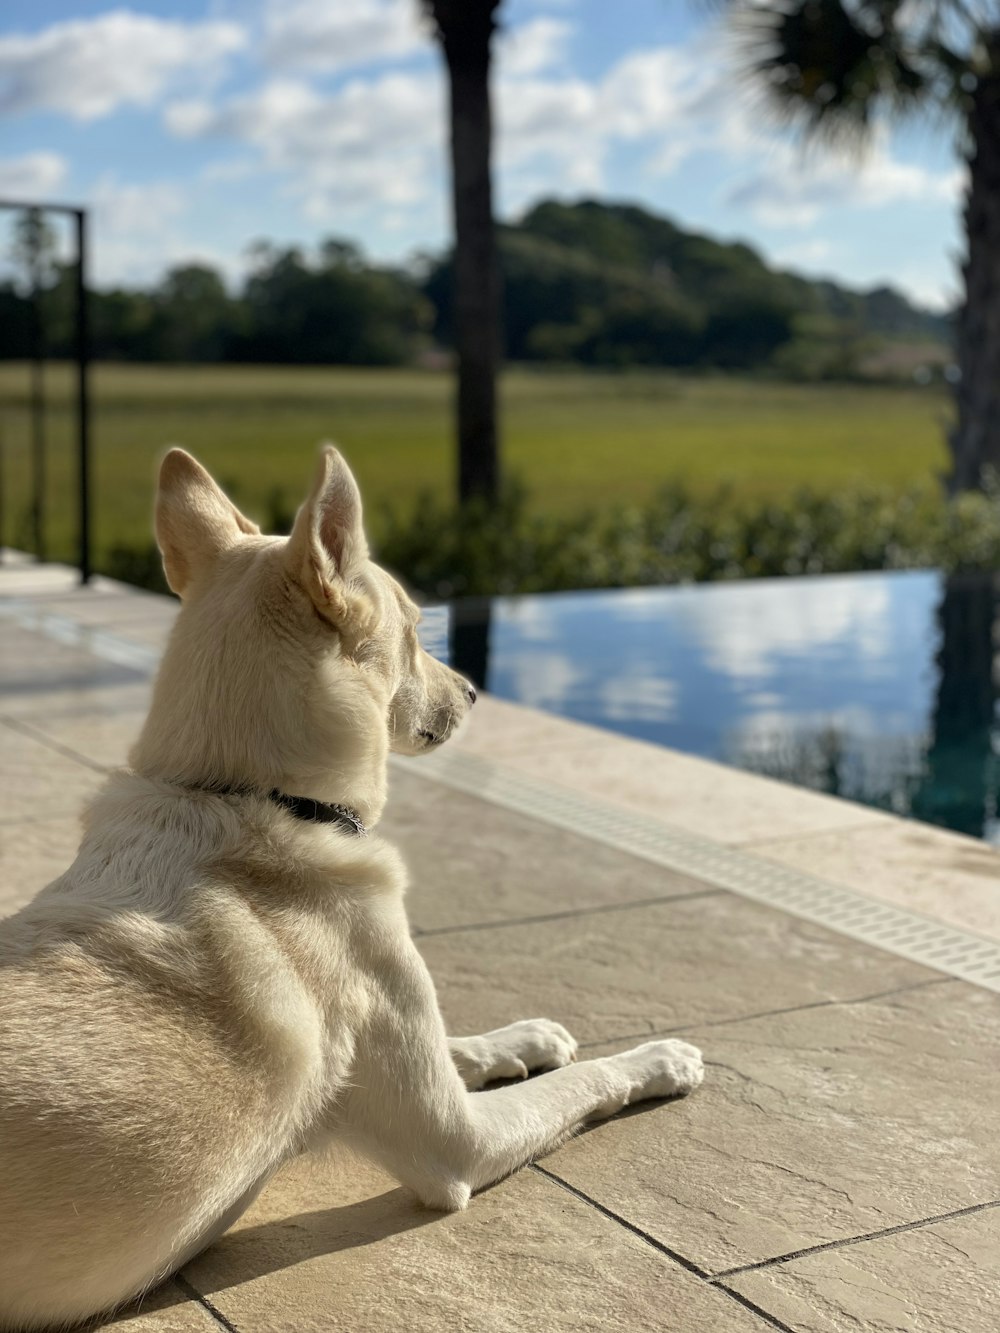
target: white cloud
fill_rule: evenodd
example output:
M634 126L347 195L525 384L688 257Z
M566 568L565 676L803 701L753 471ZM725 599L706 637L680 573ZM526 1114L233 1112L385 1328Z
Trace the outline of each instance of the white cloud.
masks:
M539 193L600 191L604 186L608 160L618 145L635 144L652 149L646 175L666 175L693 153L705 139L706 102L705 95L711 73L702 61L693 58L693 48L680 45L628 53L593 81L544 69L526 74L506 60L502 46L498 66L498 152L503 200L508 209L516 208Z
M246 45L244 30L232 22L212 21L186 24L120 9L89 19L63 21L31 34L11 34L0 38L0 113L23 114L39 111L59 111L83 122L103 117L124 106L150 106L173 84L217 72L225 58Z
M175 182L154 182L142 185L122 184L114 176L104 176L97 184L91 195L91 203L95 211L98 225L112 235L154 230L185 212L188 206L187 190Z
M318 88L305 74L277 76L251 92L220 102L199 98L175 102L166 109L166 127L179 137L228 139L255 147L264 168L288 175L290 190L305 201L307 215L317 221L339 210L407 206L428 201L442 191L446 136L444 80L438 63L417 69L354 77L332 90ZM616 142L665 139L703 93L705 77L701 66L693 68L680 47L626 55L599 79L589 81L565 72L565 56L574 28L564 20L539 16L502 35L497 45L496 104L498 174L507 211L538 192L600 190L608 154ZM270 11L269 58L275 63L307 65L306 48L315 67L346 69L385 53L393 43L372 16L389 12L390 0L361 0L350 12L316 8ZM411 25L407 35L392 38L396 53L431 47L429 36ZM323 26L296 56L292 36L307 34L310 23Z
M32 202L49 198L65 179L67 172L67 163L60 155L50 152L40 151L22 155L16 158L0 159L0 196L16 201Z
M636 195L692 158L710 161L716 180L723 177L723 203L750 223L787 229L812 226L840 210L955 200L962 180L960 171L936 172L894 158L886 134L877 137L867 157L856 160L832 151L798 152L734 87L711 31L685 43L630 51L594 78L575 74L568 57L575 28L572 21L537 13L501 33L497 43L495 81L497 190L500 214L509 216L544 194L569 196L602 192L622 151L632 154ZM217 167L219 182L262 170L274 175L308 221L325 225L412 229L417 210L433 210L430 231L443 224L447 197L445 81L439 60L424 60L398 69L392 63L433 49L433 38L419 23L417 0L362 0L323 6L266 0L261 56L272 72L260 86L227 98L204 95L174 101L166 110L166 126L176 136L233 143L250 152ZM816 265L823 258L814 244L796 262ZM339 75L336 82L316 78L320 71Z
M185 236L181 224L190 202L188 191L175 181L156 181L141 185L123 183L111 175L104 175L95 185L87 201L93 210L94 274L98 285L154 282L172 265L183 262L209 262L227 270L231 267L223 257Z
M789 268L806 267L815 271L817 266L828 268L835 249L828 238L816 237L811 239L784 246L770 252L771 261L778 266Z
M287 78L273 80L256 92L235 98L217 107L205 101L180 102L167 108L167 127L182 137L233 139L256 148L263 167L289 176L289 191L301 199L307 216L320 222L330 219L343 210L414 205L442 189L441 170L445 129L442 81L425 74L397 72L366 80L354 79L332 93L321 93L305 81Z
M566 60L567 47L573 31L572 25L564 20L540 17L508 30L501 30L497 47L497 59L508 75L516 77L535 74L561 64Z
M879 134L863 156L854 156L842 150L814 148L808 155L787 144L772 144L765 159L727 194L727 202L749 210L756 220L766 225L784 227L806 227L814 225L826 210L834 207L877 208L900 203L957 203L966 177L963 168L936 173L918 165L900 162L892 157L885 133Z
M275 68L332 71L354 68L375 62L407 57L427 48L427 29L417 0L353 0L345 5L342 0L321 4L313 0L271 0L266 9L261 54L265 63Z

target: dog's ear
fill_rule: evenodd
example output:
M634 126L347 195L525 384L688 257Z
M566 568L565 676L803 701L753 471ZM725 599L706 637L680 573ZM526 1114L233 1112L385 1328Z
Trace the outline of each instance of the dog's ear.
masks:
M350 580L367 559L368 549L363 527L360 490L346 462L334 447L327 445L322 448L319 463L310 495L298 512L286 549L285 558L290 572L306 591L321 614L335 624L340 625L365 614L368 600L351 592Z
M168 584L182 598L195 572L244 535L259 534L259 528L237 510L205 469L181 448L173 448L167 453L161 465L155 504L155 531Z

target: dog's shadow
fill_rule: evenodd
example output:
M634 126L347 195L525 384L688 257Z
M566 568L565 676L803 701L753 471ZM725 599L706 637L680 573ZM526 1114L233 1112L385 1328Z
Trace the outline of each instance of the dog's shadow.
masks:
M140 1302L130 1304L99 1327L112 1327L146 1313L173 1308L199 1296L209 1300L220 1292L315 1258L364 1247L404 1232L442 1222L448 1215L422 1207L411 1193L399 1186L379 1195L348 1204L300 1213L229 1232Z
M299 1213L228 1232L137 1305L132 1303L99 1327L109 1327L147 1312L169 1309L201 1297L210 1302L212 1296L258 1278L293 1267L308 1260L361 1248L405 1232L445 1222L450 1215L425 1208L409 1190L399 1186L352 1203ZM620 1120L643 1114L676 1099L649 1100L625 1108L614 1118ZM606 1120L582 1127L579 1133L584 1136L610 1123Z

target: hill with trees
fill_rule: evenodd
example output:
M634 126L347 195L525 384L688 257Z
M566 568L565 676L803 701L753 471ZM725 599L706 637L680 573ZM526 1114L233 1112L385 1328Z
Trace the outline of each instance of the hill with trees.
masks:
M532 208L519 222L499 229L504 296L504 353L509 360L622 368L630 365L773 371L797 378L843 378L891 364L890 349L912 348L917 359L945 362L950 328L946 317L917 308L888 286L863 292L773 269L747 244L722 242L683 228L638 206L585 201L574 204L546 201ZM202 264L174 267L154 289L118 288L94 293L93 334L95 356L108 360L392 365L412 362L433 349L451 345L451 256L430 257L407 270L373 264L351 243L329 238L313 254L260 242L250 250L250 270L239 291L231 294L218 272ZM52 263L40 297L48 352L57 357L72 346L72 275ZM31 343L31 297L12 279L0 285L0 358L24 357Z

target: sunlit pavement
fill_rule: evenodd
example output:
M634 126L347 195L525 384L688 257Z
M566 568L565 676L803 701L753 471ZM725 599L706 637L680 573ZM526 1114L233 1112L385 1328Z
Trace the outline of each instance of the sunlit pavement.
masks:
M706 1050L706 1084L689 1100L640 1108L591 1130L448 1217L427 1211L380 1171L345 1156L300 1161L280 1174L230 1234L117 1324L138 1330L503 1330L507 1329L836 1330L864 1327L957 1333L996 1329L1000 1252L1000 1156L994 1124L1000 1089L1000 854L985 845L483 697L465 734L431 760L395 762L384 834L401 845L411 869L410 915L452 1031L481 1031L519 1017L549 1016L568 1025L591 1056L661 1034L682 1033ZM9 559L0 570L0 914L15 910L73 858L81 805L125 755L148 705L150 677L176 611L173 601L102 580L81 592L70 570Z

